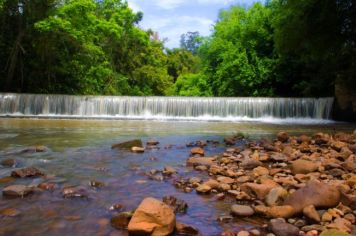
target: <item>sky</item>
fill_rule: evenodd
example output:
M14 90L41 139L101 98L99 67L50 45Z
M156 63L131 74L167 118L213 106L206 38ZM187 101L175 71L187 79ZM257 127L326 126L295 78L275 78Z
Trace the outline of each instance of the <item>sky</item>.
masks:
M206 36L210 35L213 26L217 19L218 15L220 9L225 9L232 5L238 4L244 6L250 6L253 2L262 1L260 0L127 0L130 6L135 12L140 11L144 12L143 19L139 24L142 29L151 29L159 33L160 39L167 39L165 46L169 48L179 47L180 36L184 33L198 31L202 36Z

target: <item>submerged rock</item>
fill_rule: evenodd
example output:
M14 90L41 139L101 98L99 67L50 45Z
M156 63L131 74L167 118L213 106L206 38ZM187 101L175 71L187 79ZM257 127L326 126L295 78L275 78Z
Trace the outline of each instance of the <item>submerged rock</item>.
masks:
M4 196L13 197L21 197L21 198L26 196L30 194L31 193L33 193L33 189L27 186L23 185L10 185L12 186L5 187L2 191L2 192Z
M188 204L184 201L173 196L167 196L163 197L163 202L169 206L173 209L174 213L186 213L186 212L188 208Z
M0 211L0 215L8 217L15 217L21 214L22 213L18 210L14 208L4 208L6 209L1 209Z
M111 222L112 227L116 228L117 229L127 229L128 226L131 219L133 215L133 213L131 212L122 212L112 217L110 222Z
M116 149L131 150L132 147L139 147L143 148L143 144L141 140L139 139L135 139L137 140L132 140L116 144L114 144L112 145L112 149Z
M197 155L204 156L205 153L203 148L199 147L195 147L191 149L191 155L194 155L192 156Z
M18 162L14 159L3 159L5 160L1 160L0 165L1 165L5 167L16 167L17 163Z
M34 167L25 167L27 168L18 169L11 172L11 176L14 177L22 178L29 177L35 177L44 176L45 174L41 171L38 169Z
M175 227L176 233L177 235L188 236L196 236L200 235L200 234L199 230L192 226L178 222L177 222Z
M72 187L66 187L62 189L62 196L65 198L88 198L88 194L86 189L84 187L80 186L74 186L76 187L70 186Z
M136 235L142 235L163 236L171 234L175 230L176 220L175 215L172 209L164 203L154 198L145 198L138 207L135 212L130 221L128 226L129 234Z

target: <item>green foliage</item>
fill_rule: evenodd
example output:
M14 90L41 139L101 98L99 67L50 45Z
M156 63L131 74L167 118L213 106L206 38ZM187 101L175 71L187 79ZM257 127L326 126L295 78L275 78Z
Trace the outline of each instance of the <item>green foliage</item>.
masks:
M189 96L211 96L212 94L208 85L206 76L202 74L184 74L180 76L179 76L173 88L172 87L168 93L168 95Z
M182 34L180 40L180 48L184 49L190 52L194 55L196 55L200 46L201 46L202 41L202 37L200 35L198 31L194 31L196 32L187 32L186 34Z

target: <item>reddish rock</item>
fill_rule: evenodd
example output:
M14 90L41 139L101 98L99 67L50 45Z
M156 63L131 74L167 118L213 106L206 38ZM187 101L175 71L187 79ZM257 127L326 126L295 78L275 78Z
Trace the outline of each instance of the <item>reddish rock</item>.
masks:
M211 157L192 157L187 159L187 166L192 166L199 165L210 166L214 164L214 162L215 158Z
M305 207L309 205L313 205L317 208L327 208L334 207L339 204L341 197L339 190L335 187L327 184L316 181L310 181L305 187L301 188L288 196L283 205L291 205L295 209L296 213L300 213Z
M271 180L268 180L261 184L253 183L246 183L240 186L241 190L245 192L251 196L251 195L255 195L258 199L263 200L270 191L272 189L279 186L278 184Z
M136 235L142 235L163 236L171 234L174 231L176 223L175 215L172 209L168 206L162 202L156 199L152 198L145 198L138 207L135 212L130 221L128 226L129 234Z
M294 215L295 209L291 206L287 205L281 206L276 206L268 207L260 205L258 206L256 206L255 209L256 213L258 213L270 218L288 218Z
M292 164L291 169L293 174L308 174L308 173L316 171L320 165L321 164L312 161L300 159L299 160L293 161Z
M287 142L289 140L289 136L288 133L284 132L279 132L277 135L277 137L278 141L283 142Z
M196 155L204 156L204 152L205 153L203 148L199 147L195 147L191 149L191 153L193 156Z
M0 211L0 215L2 215L8 217L14 217L20 215L21 213L20 211L14 208L4 208L6 209L1 209Z
M315 222L320 222L321 220L321 218L319 214L316 210L314 206L312 205L308 205L310 206L306 206L303 210L303 212L304 216L305 216L311 220Z

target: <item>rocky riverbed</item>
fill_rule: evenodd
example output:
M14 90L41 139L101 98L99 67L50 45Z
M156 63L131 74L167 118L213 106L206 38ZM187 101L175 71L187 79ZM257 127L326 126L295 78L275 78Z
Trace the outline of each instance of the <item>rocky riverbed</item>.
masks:
M2 167L9 171L0 180L3 198L0 202L0 215L5 223L12 221L11 225L17 225L11 220L26 216L29 202L46 201L46 208L42 215L49 217L60 217L61 221L42 231L33 230L39 234L46 234L49 229L66 227L62 220L69 222L83 221L84 216L76 211L70 211L67 204L78 210L77 206L100 209L102 217L96 219L97 235L167 235L171 234L180 235L274 235L278 236L309 235L355 235L356 195L356 132L344 133L304 135L292 136L285 132L279 132L274 139L249 140L240 135L226 137L222 140L192 140L181 146L174 144L162 144L160 139L136 140L116 143L100 154L86 150L88 156L94 155L98 163L82 167L88 172L114 173L99 163L110 162L111 155L118 153L125 155L129 153L137 158L141 156L145 157L141 164L129 165L131 182L129 187L120 190L129 199L130 195L149 182L155 183L143 192L146 196L132 194L133 201L128 204L124 201L115 203L112 197L107 197L117 185L111 177L92 179L85 184L69 182L67 178L76 178L75 167L71 177L64 178L50 168L27 165L16 156L23 158L36 156L48 161L45 156L53 153L49 147L37 146L4 151L0 160ZM204 221L223 226L219 232L206 230L210 227L190 222L192 210L197 218L209 218ZM224 205L216 216L207 214L200 202L210 205ZM163 155L177 155L177 149L180 160L172 165L161 159L159 153L163 151ZM0 234L13 235L17 232L15 227L1 227ZM159 163L161 160L163 165L154 165L161 168L150 169L150 163ZM104 206L99 204L97 199L106 199ZM67 209L59 213L61 204ZM109 153L110 158L105 157L105 152ZM171 185L175 190L170 189L167 184ZM48 202L55 206L53 210ZM14 205L14 201L22 207Z

